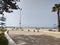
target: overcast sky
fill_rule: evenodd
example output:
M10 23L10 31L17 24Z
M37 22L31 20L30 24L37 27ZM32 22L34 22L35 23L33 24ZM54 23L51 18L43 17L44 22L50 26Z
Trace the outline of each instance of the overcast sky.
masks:
M60 3L60 0L21 0L21 2L16 3L18 4L21 9L22 7L21 16L21 24L24 28L26 25L26 27L30 26L29 27L33 26L34 27L53 27L57 25L57 18L57 14L52 12L52 7L55 5L53 4ZM20 10L14 10L14 12L12 13L6 13L4 12L6 19L7 17L6 22L6 26L18 26L19 28L20 24L19 26L20 18ZM55 23L56 25L54 25Z

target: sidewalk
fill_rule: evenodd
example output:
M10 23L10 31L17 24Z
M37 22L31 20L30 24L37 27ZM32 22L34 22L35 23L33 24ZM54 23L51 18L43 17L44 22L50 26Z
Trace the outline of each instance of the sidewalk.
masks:
M9 44L7 45L16 45L16 44L10 37L7 33L7 31L3 34L5 34L5 36L8 40Z

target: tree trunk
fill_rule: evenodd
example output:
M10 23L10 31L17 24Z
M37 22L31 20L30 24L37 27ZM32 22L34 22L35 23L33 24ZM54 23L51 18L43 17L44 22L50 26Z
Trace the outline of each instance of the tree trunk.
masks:
M60 14L59 10L60 10L59 8L57 12L58 16L58 30L60 33L60 15L59 12Z

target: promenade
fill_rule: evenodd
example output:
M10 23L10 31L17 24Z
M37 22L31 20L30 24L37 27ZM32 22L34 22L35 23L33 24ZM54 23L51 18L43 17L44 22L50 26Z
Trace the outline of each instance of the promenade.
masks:
M38 33L36 29L35 33L34 31L29 31L25 30L27 31L23 30L25 31L17 30L12 30L14 31L9 31L9 36L14 40L17 45L60 45L60 32L47 31L46 30L44 31L45 30L40 30Z

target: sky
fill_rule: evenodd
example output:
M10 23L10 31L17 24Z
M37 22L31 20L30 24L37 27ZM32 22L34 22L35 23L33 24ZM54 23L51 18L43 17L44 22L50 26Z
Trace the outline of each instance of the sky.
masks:
M19 9L17 10L12 10L15 12L11 13L8 13L4 12L4 14L6 18L6 26L13 26L20 27L20 23L19 25L20 21L20 13L21 15L21 26L24 27L53 27L58 25L57 19L57 15L56 12L52 12L52 6L53 8L54 4L56 4L60 3L60 0L22 0L19 2L17 2L17 4L21 9L22 7L21 14Z

